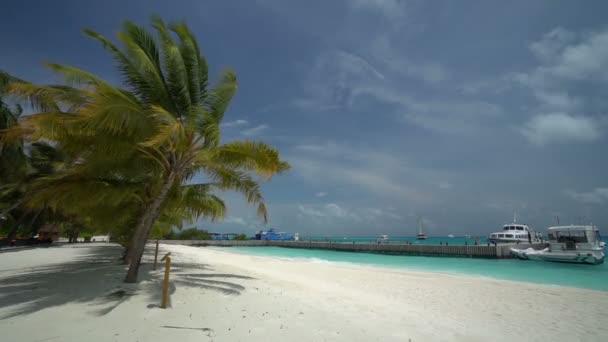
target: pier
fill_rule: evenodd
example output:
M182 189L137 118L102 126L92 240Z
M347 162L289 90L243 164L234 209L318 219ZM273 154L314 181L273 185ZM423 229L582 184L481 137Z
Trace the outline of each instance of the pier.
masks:
M289 248L317 249L342 251L409 255L430 256L468 257L485 258L512 258L510 251L510 247L542 249L546 244L519 244L477 245L431 245L396 243L363 243L341 242L319 241L289 241L257 240L245 240L241 241L231 240L162 240L161 243L168 244L175 244L193 246L208 246L231 247L241 246L254 247L269 246Z

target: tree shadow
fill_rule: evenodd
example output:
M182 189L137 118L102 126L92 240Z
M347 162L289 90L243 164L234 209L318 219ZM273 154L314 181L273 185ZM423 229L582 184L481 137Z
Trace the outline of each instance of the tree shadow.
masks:
M143 294L152 304L147 307L153 307L160 302L164 268L161 263L156 271L152 271L152 263L143 262L139 272L139 284L124 284L123 280L126 273L126 267L119 259L123 249L119 246L108 245L106 246L77 246L69 248L89 248L86 253L69 262L19 270L14 269L0 271L0 313L0 319L29 314L41 310L70 303L87 303L92 306L91 314L99 316L108 314L135 295ZM169 293L173 294L180 287L189 287L212 291L227 295L239 295L246 289L243 285L231 282L225 279L251 280L255 278L235 274L209 273L212 269L209 265L201 264L175 262L172 268ZM146 262L153 253L151 249L146 252Z

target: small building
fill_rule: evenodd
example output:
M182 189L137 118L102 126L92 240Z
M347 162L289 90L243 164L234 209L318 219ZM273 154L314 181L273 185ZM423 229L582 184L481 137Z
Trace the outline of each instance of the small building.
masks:
M45 224L39 229L38 233L37 238L39 241L43 241L50 242L57 241L59 237L59 230L57 226L58 225L50 224Z
M234 233L210 233L212 240L232 240L239 234Z

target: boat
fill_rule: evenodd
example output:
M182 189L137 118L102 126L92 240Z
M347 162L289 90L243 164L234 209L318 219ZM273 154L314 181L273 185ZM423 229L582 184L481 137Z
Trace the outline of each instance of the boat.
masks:
M451 234L446 235L450 238L454 238L455 236L452 234Z
M490 243L498 244L499 243L538 243L542 242L541 235L537 233L532 230L526 225L517 223L517 213L514 216L513 222L509 224L505 224L502 231L498 232L494 232L489 235L487 239Z
M273 228L270 229L266 231L262 230L256 232L255 237L256 240L294 240L294 236L287 234L289 233L277 231Z
M380 235L380 236L377 240L378 243L387 243L389 239L388 235Z
M540 260L553 262L576 263L597 265L603 263L605 255L599 230L595 226L589 225L572 225L568 226L556 226L548 228L549 247L542 250L511 248L511 253L518 258L526 260Z
M419 225L418 229L418 233L416 237L419 240L423 240L427 239L427 235L424 233L422 223L422 219L419 219L418 224Z

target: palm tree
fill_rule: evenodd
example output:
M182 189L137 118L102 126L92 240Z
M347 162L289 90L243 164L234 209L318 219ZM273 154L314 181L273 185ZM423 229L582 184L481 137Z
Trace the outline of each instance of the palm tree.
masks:
M7 179L11 179L11 182L3 183L0 187L0 211L4 218L3 223L4 229L8 228L7 235L9 240L13 238L19 230L23 234L33 235L44 223L65 221L65 218L60 211L50 208L45 202L33 203L28 202L28 196L33 190L34 184L55 173L63 162L63 157L57 149L43 142L36 142L28 146L28 153L23 156L24 160L23 171L16 168L9 168L15 172L8 175Z
M0 140L0 187L13 182L22 177L25 171L25 156L22 138L15 141L7 142ZM14 108L2 101L2 95L4 95L7 84L16 79L4 72L0 71L0 132L11 128L17 124L18 119L22 112L21 106L14 106Z
M42 112L21 119L18 129L13 129L8 136L27 136L33 140L43 138L56 142L76 162L72 168L54 181L63 184L76 184L64 181L70 177L91 176L95 181L137 183L130 190L118 186L113 203L135 199L139 202L137 220L128 249L130 265L125 282L135 282L146 241L154 224L161 215L207 215L215 218L223 216L224 205L219 198L212 194L213 190L237 190L244 194L248 202L258 206L258 214L266 221L267 211L256 174L266 179L289 168L288 164L280 159L278 151L265 143L245 140L221 143L220 124L237 87L236 74L230 69L223 70L216 85L209 88L207 62L201 53L196 39L186 24L181 22L167 26L159 17L152 17L152 24L157 36L130 22L125 22L122 31L116 35L123 44L122 49L100 34L86 29L86 34L100 42L110 52L120 71L124 88L115 87L88 72L73 67L54 64L47 65L66 79L67 85L40 86L24 83L14 83L10 86L11 92L26 99ZM206 183L191 184L193 175L206 175ZM102 203L86 196L80 199L89 203ZM48 192L58 193L57 188L47 185Z

